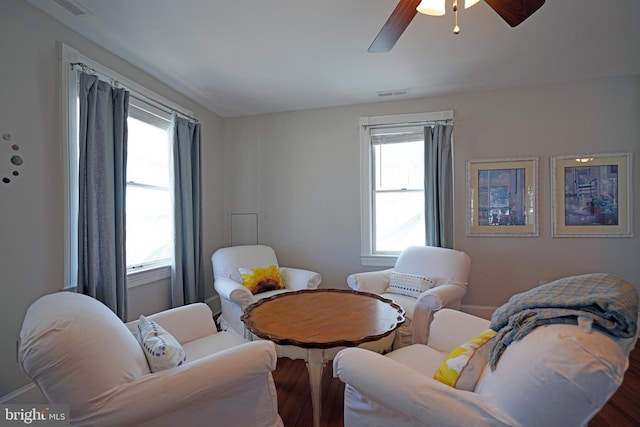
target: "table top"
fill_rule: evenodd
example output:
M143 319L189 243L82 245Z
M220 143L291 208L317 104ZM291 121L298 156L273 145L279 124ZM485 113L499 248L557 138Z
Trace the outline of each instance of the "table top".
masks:
M392 301L375 294L342 289L318 289L287 292L278 294L259 300L246 308L241 318L249 330L257 336L281 345L293 345L305 348L331 348L341 346L356 346L364 342L375 341L388 335L400 326L405 320L403 308Z

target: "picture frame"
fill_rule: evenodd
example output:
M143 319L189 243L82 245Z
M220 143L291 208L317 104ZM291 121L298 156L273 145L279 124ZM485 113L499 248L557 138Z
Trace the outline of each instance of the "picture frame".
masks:
M538 237L538 158L534 157L518 158L479 160L466 160L467 195L467 235L472 236L533 237Z
M632 216L632 153L604 153L602 154L576 154L551 157L550 162L552 193L552 237L633 237Z

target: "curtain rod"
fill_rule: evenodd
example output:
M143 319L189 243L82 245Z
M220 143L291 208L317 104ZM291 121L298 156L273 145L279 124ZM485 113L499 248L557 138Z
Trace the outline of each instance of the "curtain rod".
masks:
M412 126L429 126L439 124L453 124L453 119L444 119L442 120L431 120L427 121L407 122L398 123L378 124L365 124L361 126L366 129L373 128L394 128Z
M92 74L107 80L114 86L123 88L129 91L135 97L143 101L152 103L165 109L169 112L177 114L198 123L198 119L197 119L174 108L162 102L140 93L124 85L117 80L96 71L96 70L81 62L75 62L70 64L72 69L76 66L80 67L82 71L87 73Z

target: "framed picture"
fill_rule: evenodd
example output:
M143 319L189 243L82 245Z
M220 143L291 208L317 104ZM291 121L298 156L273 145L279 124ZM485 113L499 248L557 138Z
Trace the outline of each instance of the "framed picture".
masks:
M632 218L632 153L608 153L606 154L581 154L551 157L552 211L552 237L633 237Z
M538 235L537 200L537 184L538 158L518 158L516 159L482 160L467 160L466 165L467 187L467 235L498 236L519 236L534 237Z

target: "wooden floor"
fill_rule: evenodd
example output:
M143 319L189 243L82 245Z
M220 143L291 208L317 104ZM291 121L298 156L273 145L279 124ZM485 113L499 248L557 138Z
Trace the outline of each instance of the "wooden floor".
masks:
M640 426L640 345L636 345L635 349L630 353L630 363L629 368L625 374L623 382L621 386L599 413L590 421L588 427L635 427Z
M286 427L303 427L312 426L312 411L308 373L304 361L279 358L277 368L273 373L277 391L279 412ZM588 427L635 427L640 426L640 345L630 355L630 366L626 374L622 385L607 404L603 408L589 423ZM344 383L332 377L332 365L330 361L323 372L321 426L326 427L344 427L343 416Z
M279 358L276 369L273 374L278 396L278 407L280 415L283 420L285 427L309 427L313 426L311 397L308 373L304 360L291 360L287 358ZM322 404L321 427L344 427L343 416L344 384L338 379L333 377L333 370L332 363L328 362L323 372L322 387Z

